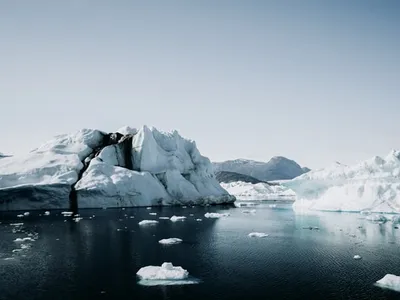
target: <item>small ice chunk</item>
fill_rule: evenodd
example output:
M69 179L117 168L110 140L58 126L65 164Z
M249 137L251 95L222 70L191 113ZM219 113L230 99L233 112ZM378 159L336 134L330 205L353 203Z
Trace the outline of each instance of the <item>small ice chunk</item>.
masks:
M21 226L25 223L10 223L10 226Z
M276 208L278 206L275 204L270 204L269 207L272 208Z
M188 278L189 274L188 271L179 266L175 267L169 262L164 262L161 267L157 266L150 266L142 267L136 274L143 280L180 280Z
M154 216L158 214L156 213L152 212L154 213L149 213L149 215L154 215Z
M25 216L22 214L18 214L17 217L19 218L23 218Z
M22 215L27 216L31 215L30 214L29 212L26 212Z
M84 218L81 217L77 217L72 219L76 222L78 222Z
M254 209L250 210L243 210L242 213L247 214L255 214L256 212L256 210Z
M386 274L384 277L376 282L376 285L396 291L400 292L400 276L398 276L391 274Z
M251 232L253 233L249 233L248 236L251 237L257 237L262 238L267 237L270 235L265 233L259 232Z
M138 223L138 224L142 226L145 225L155 225L159 222L155 220L143 220Z
M359 255L354 255L353 259L358 260L362 259L361 258L361 256Z
M369 215L365 218L368 220L374 222L381 222L383 223L387 221L387 219L384 215L380 214L371 214L373 215Z
M145 208L148 210L149 210L153 209L150 207Z
M22 251L22 249L13 249L12 252L14 253Z
M60 213L64 216L72 216L73 214L73 212L67 211L63 212Z
M194 214L190 214L190 216L194 216Z
M171 218L167 217L159 217L159 219L169 220Z
M207 218L218 218L230 216L230 214L228 213L206 213L204 216Z
M170 219L172 222L183 221L187 218L184 216L175 216L175 215L170 218Z
M187 206L182 206L182 208L187 208Z
M45 211L44 215L48 216L49 214L50 216L50 212L49 211Z
M168 245L177 244L182 242L182 239L176 238L169 238L167 239L163 239L158 242L161 244Z
M201 221L203 220L201 219L196 219L196 221L200 222Z
M13 241L16 242L24 242L28 241L32 242L36 241L32 238L30 237L27 237L23 238L18 238Z

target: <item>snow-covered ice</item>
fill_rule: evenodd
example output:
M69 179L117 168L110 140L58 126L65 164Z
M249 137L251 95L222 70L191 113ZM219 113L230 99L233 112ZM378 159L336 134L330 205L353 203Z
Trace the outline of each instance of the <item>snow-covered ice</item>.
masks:
M239 182L221 183L221 186L226 190L238 200L244 201L277 200L295 200L295 195L293 191L283 186L279 185L270 185L266 183L261 182L261 183L254 184L247 182L237 181Z
M249 233L248 236L251 237L258 237L260 238L267 237L270 235L265 233L259 232L251 232L253 233Z
M172 222L183 221L187 218L184 216L175 216L175 215L170 218L170 219Z
M361 258L361 256L359 255L354 255L353 259L358 260L362 259Z
M207 218L218 218L230 216L230 214L228 213L206 213L204 216Z
M345 211L368 211L376 213L400 213L400 151L393 150L384 158L376 156L370 159L351 166L343 165L339 163L335 163L328 168L311 171L292 180L281 183L296 193L296 200L292 207L297 211L310 210Z
M87 208L174 205L231 203L236 199L220 186L214 175L210 160L200 154L194 141L181 137L176 130L170 133L160 131L153 127L144 126L138 130L127 127L120 129L128 135L122 137L115 135L112 141L110 135L99 130L83 129L73 134L60 135L25 155L2 158L0 162L0 197L8 199L0 206L0 210L35 209L68 209L72 184L75 188L80 208ZM87 168L79 180L79 174L83 167Z
M166 239L163 239L158 242L161 244L167 245L178 244L182 242L182 239L176 238L170 238Z
M28 241L32 242L36 241L32 238L30 237L27 237L23 238L17 238L13 241L16 242L26 242Z
M384 277L376 282L376 285L382 287L390 289L396 291L400 292L400 276L398 276L391 274L386 274Z
M168 220L170 220L170 217L159 217L159 219Z
M154 220L143 220L138 223L138 224L142 226L145 225L154 225L158 224L158 221Z
M180 280L187 279L189 275L188 271L179 266L173 266L173 264L169 262L164 262L161 267L157 266L150 266L142 267L137 273L140 279L147 280Z

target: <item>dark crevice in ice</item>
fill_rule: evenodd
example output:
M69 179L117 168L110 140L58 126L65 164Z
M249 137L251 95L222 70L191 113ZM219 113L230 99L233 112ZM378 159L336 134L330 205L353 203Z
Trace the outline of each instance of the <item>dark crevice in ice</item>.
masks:
M132 158L131 159L132 149L132 135L125 135L125 136L120 133L110 133L104 135L101 143L98 147L94 148L90 154L83 159L83 168L79 172L77 181L71 186L71 190L69 195L70 209L75 215L78 211L77 192L75 186L81 179L84 173L88 168L92 159L98 156L103 149L108 146L112 145L121 144L123 145L122 149L124 153L125 162L123 167L125 167L131 170L133 169Z

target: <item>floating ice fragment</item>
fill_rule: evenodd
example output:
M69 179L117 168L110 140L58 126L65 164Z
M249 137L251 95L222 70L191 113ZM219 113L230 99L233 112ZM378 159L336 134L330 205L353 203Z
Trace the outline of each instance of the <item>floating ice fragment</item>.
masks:
M73 212L67 211L63 212L60 213L64 216L72 216L73 214Z
M10 223L10 226L21 226L25 223Z
M201 219L196 219L196 221L200 222L201 221L203 220Z
M182 242L182 239L176 238L169 238L167 239L163 239L158 242L161 244L168 245L177 244Z
M230 214L228 213L206 213L204 216L207 218L218 218L230 216Z
M359 255L354 255L353 259L358 260L362 259L361 258L361 256Z
M17 217L19 218L23 218L25 216L22 214L18 214Z
M172 222L183 221L187 218L184 216L175 216L175 215L170 218L170 219Z
M251 237L258 237L260 238L267 237L270 235L265 233L259 232L251 232L253 233L249 233L248 236Z
M155 220L143 220L138 223L138 224L142 226L143 225L155 225L159 222Z
M149 215L154 215L154 216L158 214L156 213L152 212L154 213L149 213Z
M147 207L146 209L151 210L152 208L151 207Z
M384 277L376 282L376 285L382 287L394 290L400 292L400 276L398 276L391 274L386 274Z
M32 238L30 237L27 237L23 238L18 238L13 241L16 242L21 242L32 241L30 242L36 241Z
M49 211L45 211L44 215L48 216L49 214L50 216L50 212Z
M159 217L159 219L169 220L171 218L167 217Z
M157 266L147 266L140 269L137 273L140 279L147 280L180 280L188 278L189 274L188 271L179 266L175 267L170 262L164 262L161 267Z
M26 212L22 215L27 216L31 215L30 214L29 212Z

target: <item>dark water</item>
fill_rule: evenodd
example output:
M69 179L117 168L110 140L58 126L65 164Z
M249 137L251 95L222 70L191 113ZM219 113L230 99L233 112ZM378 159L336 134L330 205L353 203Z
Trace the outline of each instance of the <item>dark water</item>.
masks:
M370 223L357 214L323 213L316 215L296 215L289 209L270 208L268 203L251 208L257 210L255 215L242 214L243 208L223 208L219 207L177 208L86 210L80 212L84 219L77 223L54 212L49 216L39 216L39 212L31 212L30 216L21 219L16 217L16 213L2 214L0 228L0 299L208 299L400 299L400 294L374 286L374 282L388 273L400 275L400 229L395 229L390 222L382 225ZM200 284L175 286L142 286L137 284L136 272L145 265L160 265L164 262L171 262L188 270L190 274L201 280ZM187 216L187 221L174 223L168 220L159 220L159 225L148 227L139 227L138 222L144 219L156 219L160 216L170 216L175 215ZM37 241L23 243L32 246L19 252L11 253L20 245L13 241L18 237L26 237L28 233L37 234ZM183 244L164 246L159 244L158 239L176 237L183 239ZM220 219L205 219L204 212L229 212L231 216ZM266 238L250 238L247 234L254 231L265 232L271 235ZM9 224L15 222L25 223L19 231ZM318 226L320 230L302 229L307 226ZM363 260L353 260L355 254L361 255ZM157 212L158 216L150 216L148 212ZM203 222L196 222L195 218L202 218Z

